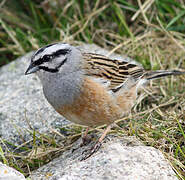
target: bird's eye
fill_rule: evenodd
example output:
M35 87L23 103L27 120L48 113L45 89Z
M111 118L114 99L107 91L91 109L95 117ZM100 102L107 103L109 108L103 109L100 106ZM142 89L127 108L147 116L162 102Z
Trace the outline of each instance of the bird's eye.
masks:
M45 62L51 61L49 60L53 57L50 55L44 55L42 59L43 59L44 63Z

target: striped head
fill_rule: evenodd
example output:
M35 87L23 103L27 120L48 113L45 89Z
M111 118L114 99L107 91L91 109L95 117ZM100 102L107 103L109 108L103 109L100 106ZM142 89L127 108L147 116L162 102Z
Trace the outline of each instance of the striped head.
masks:
M62 43L55 43L46 46L39 49L33 54L31 58L31 62L28 68L25 73L26 75L29 74L37 72L39 75L39 72L45 73L45 72L53 74L53 73L64 72L69 71L67 72L72 72L76 70L76 67L78 70L78 66L80 59L81 54L78 49L68 44ZM67 68L68 70L65 69Z

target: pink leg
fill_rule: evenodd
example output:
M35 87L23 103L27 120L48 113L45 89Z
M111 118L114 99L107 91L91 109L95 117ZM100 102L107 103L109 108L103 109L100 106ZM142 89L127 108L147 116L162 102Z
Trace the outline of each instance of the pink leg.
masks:
M107 134L111 129L113 126L113 124L108 125L107 127L99 139L98 142L101 143Z
M85 133L83 133L82 139L86 139L89 129L89 127L87 127L85 131Z
M85 133L83 133L82 138L82 144L79 146L82 146L86 144L88 141L89 143L89 140L87 136L89 129L89 127L87 127L85 131Z
M82 141L79 146L81 147L89 143L90 140L87 138L88 130L89 132L89 127L87 127L85 131L82 135ZM79 148L78 146L78 148L74 148L72 149L72 153Z

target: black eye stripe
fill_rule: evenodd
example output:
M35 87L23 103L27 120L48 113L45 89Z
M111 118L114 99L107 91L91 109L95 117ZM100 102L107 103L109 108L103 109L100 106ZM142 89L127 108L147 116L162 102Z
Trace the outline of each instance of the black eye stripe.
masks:
M33 65L38 66L42 64L43 64L43 62L42 58L39 59L33 62Z
M44 63L45 62L49 62L52 58L52 56L50 55L44 55L43 57L38 59L39 60L33 61L32 60L33 65L38 66Z
M44 61L42 62L47 62L51 60L53 57L53 55L44 55L41 59Z
M54 73L58 72L60 67L67 61L67 58L65 58L61 63L60 65L55 68L51 68L44 66L39 66L39 69L41 69L48 72Z
M52 54L54 56L52 57L57 57L61 55L67 55L65 54L69 53L70 50L68 49L59 49L61 50L57 50L56 52Z

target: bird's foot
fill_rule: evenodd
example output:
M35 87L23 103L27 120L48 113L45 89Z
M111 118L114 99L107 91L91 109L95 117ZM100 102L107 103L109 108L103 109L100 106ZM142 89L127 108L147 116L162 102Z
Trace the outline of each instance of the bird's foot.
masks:
M73 152L81 147L88 145L91 141L91 138L87 136L83 137L82 138L82 142L77 146L79 147L76 147L71 150L72 152L73 154Z
M82 141L80 145L80 147L87 145L91 142L91 138L87 136L83 137L82 136Z
M90 150L86 150L82 152L84 153L81 153L86 155L80 159L81 161L85 160L91 156L99 150L102 144L102 143L98 141Z

